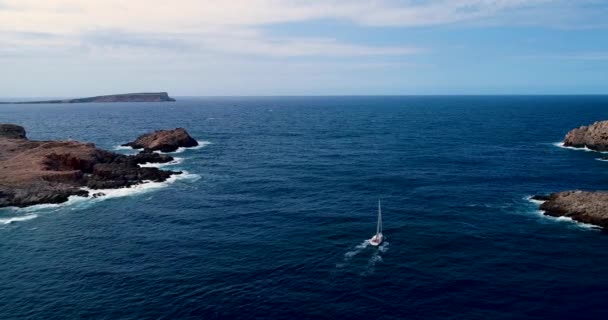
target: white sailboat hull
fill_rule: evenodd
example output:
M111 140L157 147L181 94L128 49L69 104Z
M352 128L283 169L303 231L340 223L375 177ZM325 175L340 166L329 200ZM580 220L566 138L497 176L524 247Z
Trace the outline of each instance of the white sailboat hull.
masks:
M380 233L375 235L370 239L369 238L369 243L373 246L378 246L382 243L383 239L383 235Z

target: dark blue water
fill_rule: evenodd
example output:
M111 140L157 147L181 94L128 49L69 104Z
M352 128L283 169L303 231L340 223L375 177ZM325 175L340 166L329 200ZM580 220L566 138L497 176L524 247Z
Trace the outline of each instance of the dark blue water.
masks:
M608 189L608 162L596 161L598 153L569 150L554 146L570 128L608 118L608 96L497 97L339 97L281 98L183 98L172 104L5 105L0 108L0 121L24 125L32 139L79 139L110 149L150 130L183 126L198 140L212 144L174 155L184 161L166 168L186 170L189 176L167 184L93 202L80 201L57 207L0 211L0 319L56 319L79 318L120 319L232 318L319 319L481 319L606 318L608 314L608 238L606 233L571 222L542 217L526 196L568 189ZM365 246L364 241L374 233L377 198L383 201L386 242L381 248Z

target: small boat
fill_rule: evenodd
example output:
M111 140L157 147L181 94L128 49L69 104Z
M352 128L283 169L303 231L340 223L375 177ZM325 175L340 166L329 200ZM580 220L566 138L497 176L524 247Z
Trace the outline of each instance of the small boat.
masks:
M378 217L376 234L370 239L369 238L369 243L374 246L378 246L382 243L383 239L382 228L381 204L379 199L378 204Z

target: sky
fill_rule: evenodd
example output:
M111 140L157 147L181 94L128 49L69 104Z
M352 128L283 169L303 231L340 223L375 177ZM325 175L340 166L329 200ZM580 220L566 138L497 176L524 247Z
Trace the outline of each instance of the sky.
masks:
M608 94L608 0L323 0L99 0L0 0L0 97L77 97L113 93L167 91L173 96L329 95L438 94Z

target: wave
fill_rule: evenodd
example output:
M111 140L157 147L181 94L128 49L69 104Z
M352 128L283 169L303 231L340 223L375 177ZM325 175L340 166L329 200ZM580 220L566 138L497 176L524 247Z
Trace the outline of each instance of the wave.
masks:
M115 150L141 150L141 148L139 149L133 148L129 146L125 146L119 145L112 148Z
M537 205L540 205L544 203L545 202L547 201L543 200L539 200L533 199L533 196L529 195L531 196L528 196L524 197L524 200L528 201Z
M146 193L164 188L178 181L196 181L200 179L200 175L184 171L180 174L171 175L165 182L144 181L143 183L124 188L110 189L99 189L81 188L89 192L88 197L76 196L70 196L66 202L55 204L42 204L21 208L11 207L6 209L16 213L26 213L27 215L0 219L0 224L7 224L20 221L30 220L39 216L33 213L51 212L66 208L70 208L73 210L85 208L95 203L109 199L137 195Z
M184 158L176 157L172 161L164 163L149 163L139 164L140 167L150 167L161 168L167 166L175 165L180 164L184 161Z
M81 197L89 200L100 201L108 199L128 196L141 194L160 189L165 187L177 181L182 180L195 181L200 179L199 175L190 173L184 170L181 174L177 174L171 175L165 182L144 181L144 183L135 185L129 187L114 189L96 189L82 188L90 193L88 197ZM103 194L95 198L93 194Z
M180 147L176 150L172 152L171 152L153 151L160 154L167 154L182 153L187 150L197 150L205 147L213 143L209 141L200 140L202 141L197 141L198 143L198 145L193 147Z
M6 218L0 219L0 224L5 224L3 225L14 223L12 222L17 222L30 220L38 217L38 215L36 214L29 214L29 215Z
M563 142L556 142L551 144L560 148L575 150L589 152L604 153L608 153L608 151L598 151L590 149L587 147L586 146L581 148L579 147L565 146Z
M559 222L566 222L572 224L576 226L584 229L595 230L601 230L602 228L598 226L591 224L586 223L577 221L569 217L565 216L556 217L548 215L545 214L545 211L541 210L536 210L537 213L544 218L554 221Z
M569 217L563 216L557 217L546 215L544 210L535 210L536 214L545 219L558 222L567 222L572 223L577 226L586 229L592 229L597 230L602 228L598 226L590 224L577 221ZM539 205L547 201L545 201L532 199L532 196L528 196L524 198L524 199L536 205Z

